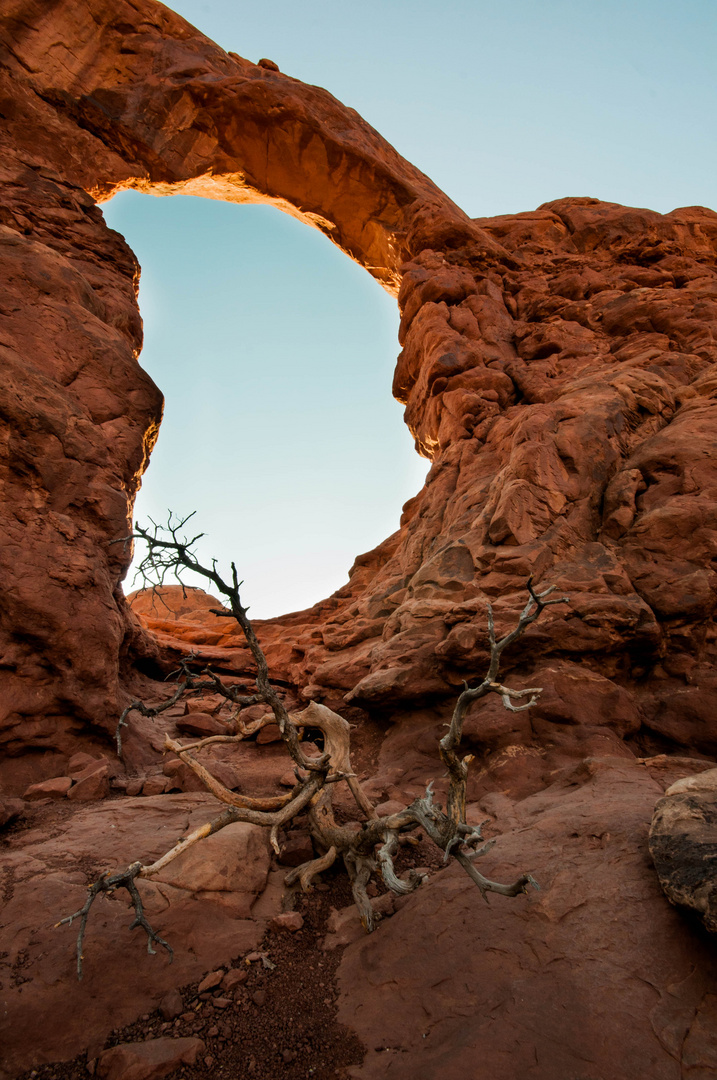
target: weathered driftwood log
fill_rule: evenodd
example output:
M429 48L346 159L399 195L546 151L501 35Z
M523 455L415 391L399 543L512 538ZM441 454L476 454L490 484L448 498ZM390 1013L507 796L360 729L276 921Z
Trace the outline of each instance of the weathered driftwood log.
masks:
M247 726L239 722L236 732L182 743L166 737L165 746L189 766L226 809L214 819L195 830L150 865L135 862L122 871L108 873L89 887L87 901L79 911L61 920L58 926L80 920L77 948L77 977L82 978L82 948L90 909L98 894L126 888L135 907L134 927L141 926L148 935L148 952L153 953L155 943L163 946L172 958L171 946L158 936L145 918L137 880L150 878L191 846L233 822L247 822L268 827L273 848L279 853L278 830L301 812L307 811L312 839L322 855L288 872L284 883L309 893L317 876L342 858L363 925L367 932L374 930L375 917L366 888L376 871L391 891L406 895L421 885L422 877L413 871L402 877L396 873L394 860L405 837L420 828L444 853L444 860L455 858L473 880L486 900L488 891L511 897L538 885L530 873L523 873L511 884L500 884L481 875L472 861L491 849L495 841L484 841L480 827L466 823L466 784L471 756L459 757L464 719L469 705L490 693L498 694L508 710L528 709L537 699L542 688L512 689L497 681L501 655L549 605L567 602L567 597L547 599L553 587L537 592L528 580L528 600L513 630L497 640L492 609L488 604L488 628L491 657L487 675L476 687L465 686L456 703L448 730L439 743L439 755L448 772L449 785L446 809L434 801L432 782L424 794L400 811L379 818L351 766L350 729L346 720L322 704L311 702L301 713L289 714L270 679L266 659L240 599L238 574L233 563L231 582L225 582L213 562L211 569L200 564L191 550L202 534L188 540L180 534L188 518L166 527L140 528L120 542L145 541L148 550L138 569L147 585L157 587L171 574L181 581L181 570L190 570L209 580L228 602L228 607L213 611L219 617L233 617L242 629L256 665L256 693L247 697L206 668L199 674L191 672L191 657L181 665L177 690L163 705L150 709L137 700L124 710L117 725L117 747L121 754L121 730L133 708L146 715L156 715L176 702L184 691L211 690L239 706L265 701L273 712ZM195 756L210 744L242 741L268 722L275 722L295 767L296 785L285 795L253 799L226 788ZM346 782L356 805L356 818L348 824L337 823L333 807L334 785ZM321 731L325 747L319 757L307 757L301 744L301 731L308 727Z

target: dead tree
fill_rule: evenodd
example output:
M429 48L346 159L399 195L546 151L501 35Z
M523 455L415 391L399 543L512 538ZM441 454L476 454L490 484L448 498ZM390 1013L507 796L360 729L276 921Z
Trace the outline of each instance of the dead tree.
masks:
M173 522L171 515L167 526L135 527L135 533L119 542L144 541L148 550L138 569L146 586L159 587L171 574L182 584L182 572L189 570L210 582L227 602L227 607L212 610L218 618L234 618L244 634L256 667L256 693L247 697L206 668L199 677L191 671L189 662L182 663L177 691L161 706L151 709L135 701L122 712L117 729L117 744L121 751L121 729L131 709L153 716L177 701L183 691L210 689L238 706L266 702L272 713L250 724L239 723L235 734L217 735L183 743L165 736L165 746L189 766L225 808L216 818L193 831L151 865L138 861L115 873L108 873L90 886L84 907L59 922L58 926L80 920L77 948L77 977L82 978L82 947L89 914L96 896L123 888L128 891L136 913L130 928L141 926L147 934L150 954L158 943L172 955L171 946L154 932L144 915L137 879L150 879L191 846L235 821L267 826L274 851L279 852L278 830L307 809L311 836L320 856L291 870L284 879L287 886L297 885L309 893L317 876L341 859L349 876L353 894L365 931L372 932L376 920L366 888L373 874L378 872L389 889L398 894L410 893L420 885L423 877L412 870L403 876L396 874L394 859L405 837L420 828L444 853L444 861L455 858L477 886L485 900L489 891L512 897L538 886L531 873L522 873L512 884L501 884L484 877L473 863L493 846L494 840L484 841L480 826L466 823L466 788L470 755L461 758L459 751L465 714L472 703L491 693L499 694L505 707L514 712L531 707L542 691L539 687L515 690L497 681L502 654L550 605L568 602L566 597L547 599L554 586L537 593L530 578L527 583L528 600L513 630L497 639L492 608L488 604L489 666L487 674L476 687L465 686L456 703L446 735L439 741L439 755L447 770L449 785L446 809L434 800L432 782L423 795L397 813L379 817L351 767L349 723L326 706L312 702L300 713L289 714L270 678L266 659L240 598L240 582L233 562L229 583L219 574L215 560L209 568L200 563L192 550L203 533L189 539L181 534L189 518ZM268 722L275 722L295 767L296 784L290 792L275 797L250 798L226 788L196 757L206 746L242 741ZM337 783L347 784L356 805L356 820L340 825L333 811L333 792ZM318 758L305 755L301 742L301 730L308 727L321 731L325 748Z

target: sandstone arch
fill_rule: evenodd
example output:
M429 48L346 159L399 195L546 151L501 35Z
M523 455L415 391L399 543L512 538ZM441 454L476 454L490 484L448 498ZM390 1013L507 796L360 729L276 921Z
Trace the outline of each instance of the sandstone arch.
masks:
M498 739L552 738L572 692L592 690L585 725L623 735L641 727L708 751L712 745L711 618L715 602L712 373L716 355L714 290L717 216L699 207L661 215L586 199L563 200L517 216L473 222L356 115L325 92L222 51L162 6L156 4L15 0L3 13L3 248L9 286L3 348L7 416L3 642L4 739L16 753L30 746L66 751L80 726L112 727L121 694L120 666L157 650L126 610L118 587L128 554L106 544L121 535L161 417L161 395L136 363L142 335L135 301L136 263L121 239L106 230L93 203L128 185L161 193L183 191L237 201L267 200L320 229L399 297L402 347L394 387L419 446L435 462L425 490L406 509L402 530L356 563L350 584L310 612L271 622L262 631L278 671L309 694L387 710L445 694L482 660L484 597L501 595L507 612L528 573L546 574L575 595L574 606L529 645L556 693L532 735L521 728L496 734ZM660 677L647 688L642 683L648 670Z
M414 791L432 775L436 734L458 682L485 666L485 597L494 600L499 626L512 615L529 571L572 595L572 605L527 634L515 667L544 689L539 705L511 721L487 707L466 720L465 732L477 755L468 796L477 815L488 802L510 862L533 865L546 888L529 908L480 915L448 870L437 875L376 941L350 947L342 963L342 1014L369 1046L361 1076L468 1075L478 1059L500 1079L523 1070L545 1078L585 1068L626 1080L652 1062L656 1076L713 1068L714 977L703 947L665 902L645 861L646 824L665 779L705 766L673 753L646 763L629 750L716 754L715 611L717 546L717 214L698 206L660 215L585 198L563 199L529 213L472 222L355 116L325 93L226 54L152 0L8 0L0 17L0 260L0 739L13 758L0 762L3 790L20 794L29 780L57 774L76 747L106 746L129 682L143 661L158 663L206 639L206 625L190 620L152 638L126 608L119 585L129 553L108 543L122 534L161 416L161 395L137 362L141 341L134 257L120 237L105 228L94 201L125 185L272 201L317 226L397 294L403 322L395 388L417 442L434 463L425 488L405 509L401 530L357 561L347 587L311 609L257 626L274 672L306 696L393 719L371 782L376 799ZM61 964L53 967L39 926L49 864L66 866L51 845L40 862L43 836L13 857L21 872L8 932L22 986L8 988L6 1069L16 1072L75 1052L117 1025L117 987L75 998ZM203 972L235 952L239 925L232 915L197 953ZM133 969L121 1023L156 1005L155 984L138 999ZM229 665L243 662L234 641L199 648ZM139 751L158 760L160 730L147 724ZM108 817L130 799L104 805Z

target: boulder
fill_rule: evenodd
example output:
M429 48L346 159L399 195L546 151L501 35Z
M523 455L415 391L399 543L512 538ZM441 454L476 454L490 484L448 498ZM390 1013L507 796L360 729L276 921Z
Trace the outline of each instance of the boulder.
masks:
M172 1073L183 1065L194 1065L200 1055L204 1053L205 1045L200 1038L163 1038L149 1039L143 1042L121 1044L102 1052L97 1059L95 1074L102 1080L158 1080Z
M670 902L686 912L696 915L701 920L708 931L717 932L717 768L679 780L673 784L656 805L650 829L649 848L661 886Z
M192 712L176 721L177 730L182 734L202 738L214 735L225 735L229 732L226 725L209 713L197 712Z
M107 797L110 789L110 767L108 761L103 758L88 764L73 776L73 786L68 792L68 798L74 801L96 801Z
M57 777L31 785L24 793L23 797L26 801L31 802L43 799L62 799L67 796L72 785L72 779L68 777Z

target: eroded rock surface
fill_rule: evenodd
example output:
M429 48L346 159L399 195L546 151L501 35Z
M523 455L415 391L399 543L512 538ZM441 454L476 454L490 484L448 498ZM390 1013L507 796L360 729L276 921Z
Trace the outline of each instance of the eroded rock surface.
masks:
M91 1060L102 1050L109 1032L156 1008L167 992L199 978L225 961L257 947L267 922L252 906L266 888L270 862L266 832L256 826L235 824L187 851L154 880L141 886L147 917L175 950L172 964L161 947L155 956L147 956L145 934L140 928L129 935L127 929L133 914L125 891L95 901L85 940L82 982L77 981L75 947L78 925L53 928L60 918L81 908L85 900L87 880L96 880L103 871L131 863L137 856L147 861L162 855L182 836L216 815L216 801L205 793L189 793L114 801L84 808L52 822L47 818L9 838L3 853L3 910L0 970L3 1003L0 1027L3 1048L0 1076L12 1076L45 1062L68 1059L87 1049ZM269 902L266 915L278 912Z
M289 707L322 699L363 727L366 789L375 801L403 805L441 775L434 748L462 680L485 671L487 601L494 604L500 631L515 621L528 575L571 596L570 606L551 608L505 660L508 681L544 687L531 713L508 714L493 699L469 714L464 734L475 760L469 791L472 821L487 813L503 833L490 874L531 869L544 887L539 895L486 905L459 870L440 870L366 941L350 945L343 961L344 1017L364 1038L368 1054L356 1077L472 1076L476 1059L496 1078L587 1076L700 1080L714 1073L715 982L711 954L660 893L645 845L653 804L671 782L710 765L717 751L714 609L716 594L717 213L695 206L663 215L586 198L561 199L524 214L472 221L348 107L275 69L225 52L152 0L8 0L0 15L0 407L4 424L0 446L0 714L2 821L43 813L53 828L11 830L5 864L5 1070L103 1049L106 1033L256 942L279 897L252 903L268 879L269 857L257 832L229 830L164 881L149 885L149 908L184 946L172 970L157 956L142 966L122 944L127 911L104 900L88 931L86 981L74 983L70 932L42 930L82 902L86 882L106 866L159 854L213 808L174 759L162 762L163 735L193 724L218 731L231 720L214 701L188 711L184 703L154 719L133 714L123 736L123 763L98 770L89 763L111 754L118 715L134 696L157 704L168 688L158 680L191 650L240 681L252 675L246 647L203 594L168 590L159 612L145 596L123 597L133 501L161 422L162 395L139 365L138 264L121 237L106 228L97 203L123 188L272 203L322 231L397 296L402 318L394 389L419 450L433 462L424 489L405 506L399 530L373 551L358 557L346 586L313 608L256 625ZM268 744L213 763L228 787L280 791L288 769L282 746ZM132 979L134 996L115 999L113 984ZM666 797L671 808L697 797L687 791ZM287 853L307 843L299 834L286 838Z
M512 807L505 817L493 799L474 810L490 814L501 833L498 846L481 862L481 871L507 879L519 869L540 867L540 891L506 904L493 897L487 906L457 865L439 873L401 904L400 910L371 936L348 946L339 971L343 993L339 1017L354 1027L369 1049L364 1064L350 1070L356 1080L430 1080L439 1075L449 1080L484 1074L504 1080L521 1075L540 1080L585 1076L622 1080L645 1076L659 1080L707 1079L717 1068L717 1049L708 1029L714 1012L715 955L664 901L655 876L646 871L646 823L659 790L643 766L625 758L591 758L582 769Z
M259 627L275 671L314 697L391 710L445 695L485 662L485 600L495 602L500 621L512 616L528 573L570 592L572 604L532 630L514 663L541 673L559 655L602 677L605 699L622 694L631 726L710 755L716 748L709 718L714 707L714 392L717 214L698 206L663 215L583 198L559 200L530 213L472 221L355 114L324 91L224 52L166 9L152 4L16 0L4 9L3 243L6 291L2 309L4 401L9 425L5 471L7 520L3 524L3 739L12 753L32 745L66 754L80 729L110 729L124 699L120 671L158 661L157 645L128 613L119 589L130 551L114 541L127 533L132 500L160 421L161 396L136 362L142 335L135 302L137 263L118 236L106 229L93 201L124 187L274 203L321 229L399 296L402 346L393 387L420 450L434 461L425 489L405 507L400 530L374 551L358 558L347 586L315 608ZM243 647L214 626L221 643L239 663Z

